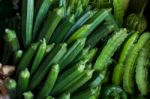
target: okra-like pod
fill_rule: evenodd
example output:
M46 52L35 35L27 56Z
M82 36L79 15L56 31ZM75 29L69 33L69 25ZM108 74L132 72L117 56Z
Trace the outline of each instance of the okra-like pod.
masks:
M24 46L27 47L29 46L32 40L32 32L33 24L34 10L34 0L23 0L22 3L22 34Z
M100 70L101 71L107 68L107 67L109 63L108 63L113 55L117 49L123 42L127 36L128 34L127 35L127 30L125 29L121 29L120 31L115 33L116 34L112 36L108 41L106 45L102 50L102 51L98 57L95 64L94 65L94 69L96 70Z
M48 75L43 87L42 88L37 97L37 99L42 99L46 96L50 94L53 87L57 78L59 71L59 66L60 65L56 64L54 65L53 65Z
M67 49L66 46L68 45L65 43L61 44L59 44L55 46L52 50L47 56L37 71L36 71L31 80L30 87L30 89L33 89L38 86L39 83L43 80L45 76L52 64L57 63L58 63L65 53Z
M125 13L124 8L124 0L113 0L114 14L114 16L117 22L121 25L122 25Z
M82 72L83 73L78 76L79 77L74 78L71 82L70 80L70 83L63 87L65 88L62 88L62 91L66 91L72 93L74 92L82 86L88 81L92 78L93 70L84 70L86 71Z
M57 98L60 99L70 99L71 98L71 94L69 93L63 93L62 95Z
M43 1L39 4L41 4L38 11L36 13L35 21L33 31L33 37L35 40L35 38L42 23L42 22L45 18L48 12L48 11L52 4L54 0L41 0ZM36 10L37 10L37 9L36 8Z
M13 56L13 64L17 64L20 60L22 58L23 52L22 50L19 50L15 52Z
M112 25L104 24L104 25L97 29L95 32L88 36L86 44L91 46L92 47L96 46L96 45L100 40L101 39L106 36L113 31L114 27L114 25Z
M31 62L33 57L36 52L37 48L39 44L40 43L33 43L27 50L23 55L22 59L20 61L17 69L17 73L18 73L22 70L23 70L29 66L30 62Z
M93 48L91 49L90 49L88 53L86 53L88 54L83 57L83 60L87 60L88 62L92 62L92 61L96 54L98 50L97 48Z
M39 39L45 38L47 43L48 43L51 37L51 36L59 23L63 17L64 9L62 6L61 8L57 8L53 10L53 11L49 13L47 20L45 22L40 34L38 39L41 40Z
M137 58L139 53L143 47L150 38L150 33L146 32L147 33L143 33L140 37L138 41L130 52L130 53L125 63L125 69L123 77L123 84L124 90L130 94L134 94L134 80L133 76L134 78L135 65L137 62Z
M88 36L101 22L103 22L106 17L107 17L108 13L110 13L108 10L104 9L101 10L94 15L93 16L87 23L80 28L74 33L71 35L67 41L67 43L70 43L75 40L80 38L84 38Z
M84 14L82 14L84 15L80 17L71 28L68 32L64 39L65 40L77 29L87 22L94 14L96 12L88 11Z
M61 71L68 66L68 64L74 60L75 58L81 51L84 47L85 43L85 38L81 39L80 39L76 41L75 42L68 50L67 52L62 58L59 62L60 66L60 71Z
M121 87L114 85L108 85L104 87L103 87L101 91L100 98L105 99L110 99L108 98L113 97L115 99L120 99L118 98L123 99L128 99L127 95Z
M8 91L8 93L11 98L12 99L16 99L16 90L17 84L15 80L13 79L9 79L6 84L6 87Z
M80 92L75 93L71 98L72 99L92 99L90 97L96 94L97 91L99 91L98 87L96 88L88 88Z
M4 38L7 43L7 44L11 49L13 52L19 50L20 48L19 42L16 34L15 31L9 29L5 29L5 33Z
M24 99L34 99L34 96L32 92L30 91L26 92L23 93Z
M17 89L17 97L20 99L21 99L21 96L23 92L27 91L29 87L28 88L29 85L30 73L27 68L26 69L21 71L19 75Z
M68 17L63 20L62 21L58 27L57 29L56 27L56 31L52 34L51 40L50 38L50 43L58 43L62 42L65 37L67 33L74 23L75 19L75 17L76 16L72 15Z
M86 56L89 52L90 50L90 46L88 46L84 48L74 60L74 61L69 64L69 65L73 65L77 63L81 60L84 60L84 56L85 58Z
M54 43L47 45L46 50L45 54L46 52L45 56L51 52L55 45L55 43Z
M142 96L143 95L147 95L149 91L150 87L149 86L148 77L147 79L148 75L148 68L150 67L148 67L150 60L150 52L149 54L150 50L150 46L148 45L150 45L150 41L146 42L146 43L142 49L139 53L139 55L137 61L136 70L135 74L136 82L138 88Z
M115 85L119 85L122 83L124 68L125 68L124 65L125 62L127 57L129 56L129 54L133 47L135 42L137 41L138 37L139 37L138 32L136 32L130 36L124 45L123 50L121 52L119 60L114 69L112 80L112 81Z
M78 64L66 71L61 75L59 76L54 87L52 91L52 95L57 94L59 94L65 90L61 90L65 88L63 87L66 86L74 79L80 75L82 75L80 74L84 71L85 65L85 64L86 63L82 62Z
M31 74L32 76L35 71L36 71L40 64L45 55L46 51L46 42L44 38L42 41L41 40L36 54L34 58L33 62L31 66Z

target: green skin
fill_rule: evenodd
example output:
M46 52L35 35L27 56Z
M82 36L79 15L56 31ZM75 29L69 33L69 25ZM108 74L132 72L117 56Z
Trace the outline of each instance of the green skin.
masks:
M28 69L24 69L26 70L21 71L19 75L18 81L17 92L17 98L20 99L21 99L21 96L23 92L27 91L29 87L27 86L29 86L30 72L29 73Z
M36 14L37 12L36 17L33 30L33 39L35 39L35 35L36 36L38 32L37 32L39 28L40 27L42 22L46 16L46 14L47 14L49 9L53 2L53 0L43 0L42 4L40 3L42 2L38 3L42 5L39 7L39 11L38 9L35 10L37 10Z
M39 43L33 43L27 50L23 55L23 56L19 63L17 70L17 74L22 70L23 70L28 67L31 62L32 59L34 55L35 54L38 47Z
M105 86L103 89L102 87L101 94L101 98L104 99L111 99L111 98L114 99L128 99L127 95L121 88L121 87L114 85L109 85ZM112 97L113 97L114 98L112 98Z
M47 22L46 20L40 34L39 35L38 40L45 38L47 43L48 43L54 31L59 23L63 17L62 14L63 16L64 8L62 7L60 8L54 9L53 11L49 13L47 20Z
M137 62L138 55L141 50L146 43L150 38L150 33L146 32L147 33L143 33L140 37L138 41L130 52L130 53L125 63L125 69L123 77L123 86L124 90L130 94L134 94L134 77L135 65Z
M44 38L40 43L38 48L37 51L37 52L34 58L33 62L31 66L31 74L32 76L35 71L36 71L40 64L45 55L46 51L46 45L47 47L46 42Z
M66 46L67 48L67 44L65 43L61 43L63 44L59 44L55 46L51 52L50 52L42 63L40 67L35 73L31 80L30 87L30 89L32 89L36 88L43 79L51 66L52 66L53 63L58 63L65 53L66 53L67 49Z
M59 65L57 64L55 65L53 65L48 75L43 87L42 88L37 97L37 99L42 99L46 96L50 94L53 87L56 81L59 71Z
M112 79L113 84L118 85L120 85L122 82L123 77L124 65L126 59L130 52L133 47L133 45L137 39L139 35L138 34L137 32L136 32L132 34L128 39L124 45L123 49L120 56L119 61L116 65L114 69L114 71Z
M148 42L144 45L144 47L140 52L137 60L136 71L135 77L136 79L136 83L140 92L141 92L141 95L147 95L149 91L150 86L149 88L148 75L148 67L149 69L148 65L149 67L150 56L149 51L150 53L150 46L149 48L150 42L150 41Z
M95 64L94 63L94 68L95 70L104 71L102 70L107 69L107 67L111 59L111 58L116 51L117 49L123 42L127 36L128 34L127 35L127 30L126 29L122 29L114 35L113 34L113 38L112 36L108 41L106 45L103 49L99 56L98 57Z
M72 62L81 51L84 47L85 43L85 38L81 39L79 39L69 48L67 52L62 58L59 62L60 66L60 71L61 71L67 67L70 62Z
M109 16L109 12L110 13L108 10L102 9L104 10L101 10L95 14L93 16L87 23L80 28L68 38L67 43L70 43L77 39L87 37L99 24L103 22L104 19L108 16Z
M27 47L31 44L32 39L32 35L33 21L34 15L33 17L34 13L34 0L23 0L22 3L22 16L23 14L22 19L22 34L24 46Z

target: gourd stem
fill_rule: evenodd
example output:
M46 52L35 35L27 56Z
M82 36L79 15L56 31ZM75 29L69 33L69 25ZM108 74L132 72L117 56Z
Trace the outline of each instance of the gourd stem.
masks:
M140 12L139 16L143 16L144 11L147 5L149 0L146 0Z

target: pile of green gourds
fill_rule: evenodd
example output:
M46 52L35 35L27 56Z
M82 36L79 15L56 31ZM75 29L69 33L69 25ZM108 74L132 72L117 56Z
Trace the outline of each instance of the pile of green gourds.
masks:
M18 13L10 19L6 26L5 31L3 34L3 43L1 59L2 64L14 65L16 69L13 75L8 80L7 78L6 86L9 95L11 99L131 99L147 99L148 95L150 92L149 72L150 60L150 33L146 30L148 26L147 20L143 14L148 1L149 0L139 0L139 2L135 0L22 0L21 5L21 15Z

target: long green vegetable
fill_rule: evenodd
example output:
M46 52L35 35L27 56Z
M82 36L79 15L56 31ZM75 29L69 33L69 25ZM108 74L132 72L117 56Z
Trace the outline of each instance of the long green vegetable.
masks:
M66 48L67 44L65 43L61 44L56 45L46 58L42 63L40 67L35 73L31 80L30 87L30 89L33 89L38 86L39 83L41 82L48 71L52 64L57 63L58 63L65 53L67 49Z
M55 65L53 65L48 75L45 83L44 84L44 85L39 93L37 97L37 99L42 99L46 96L50 94L53 87L57 78L59 71L59 65L57 64Z
M17 68L17 73L18 73L22 70L23 70L28 67L33 57L36 52L37 48L39 44L40 43L33 43L23 55L22 59L21 59Z
M60 71L61 71L68 66L68 64L74 60L76 56L80 53L83 48L85 44L85 38L77 40L77 41L69 48L67 52L62 58L59 62L60 66Z
M34 23L33 34L33 38L34 40L36 36L41 25L43 20L44 20L48 12L48 11L54 0L42 0L39 10L36 12L35 22Z
M102 71L103 70L107 68L107 64L108 65L111 58L111 57L117 49L122 43L125 39L127 37L127 33L126 29L121 29L119 32L115 33L115 35L109 39L106 45L103 49L99 56L98 57L95 64L94 65L94 69Z
M23 39L24 43L23 41L25 47L27 47L31 44L32 38L32 32L33 24L34 10L34 0L23 0L22 3L22 35Z
M34 56L33 64L31 66L31 75L33 75L33 74L37 69L39 66L39 65L44 57L46 52L46 42L44 38L40 43L35 57Z
M137 60L136 71L135 77L136 79L136 83L138 87L138 88L142 95L147 95L149 91L150 87L149 88L149 83L147 78L148 76L148 70L149 66L148 68L150 57L150 53L149 55L150 50L150 46L148 45L150 45L150 41L149 41L144 45L144 49L143 47L140 53L139 51L139 55Z
M20 99L21 99L21 96L23 92L27 91L29 87L27 86L29 85L30 73L28 70L29 69L24 69L26 70L21 71L19 75L18 83L17 88L17 97Z
M120 56L119 60L114 69L114 71L112 81L115 85L119 85L122 83L124 68L125 68L124 64L129 55L130 51L132 50L133 46L136 41L138 37L139 36L137 32L135 32L135 33L131 35L124 45L123 49Z
M133 79L134 75L135 65L137 61L138 54L141 50L145 44L150 38L150 33L145 33L141 35L138 41L135 45L133 49L131 51L125 63L125 69L123 77L123 86L126 92L128 92L130 94L134 94L134 83Z
M44 24L44 25L38 38L38 40L45 38L47 43L48 43L52 35L58 24L61 20L63 17L64 9L62 6L61 8L57 8L55 9L51 12L50 12L46 21Z

